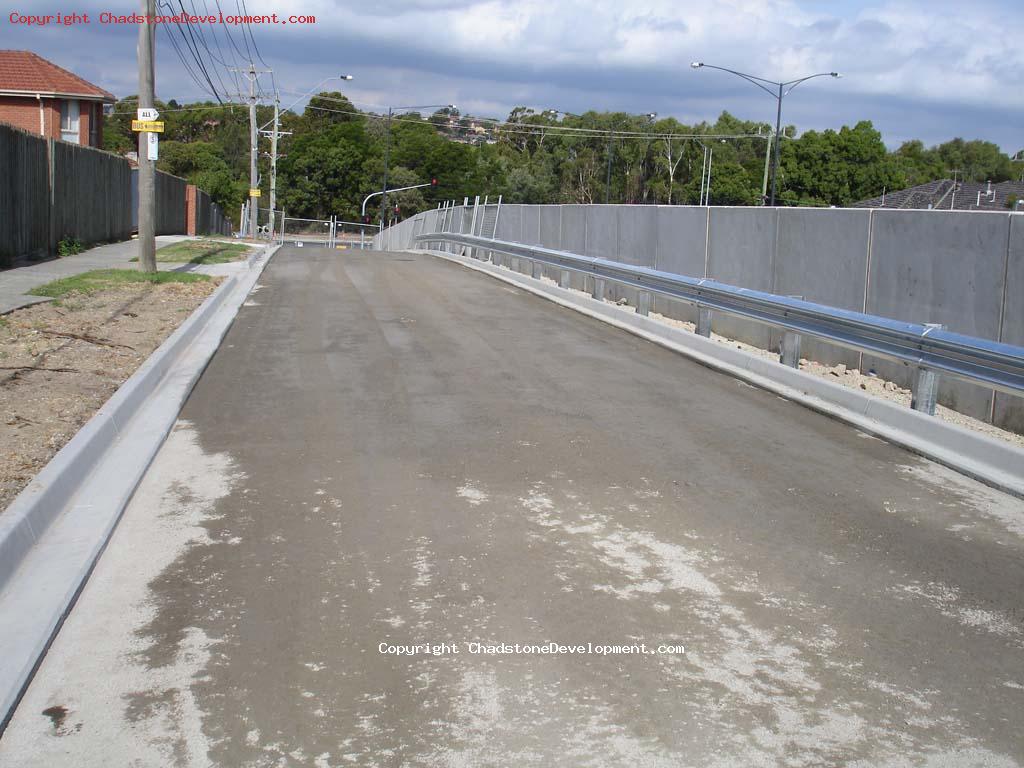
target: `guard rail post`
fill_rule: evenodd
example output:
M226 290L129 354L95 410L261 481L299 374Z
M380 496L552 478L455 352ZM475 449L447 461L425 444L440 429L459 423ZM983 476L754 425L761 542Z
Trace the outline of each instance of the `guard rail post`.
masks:
M651 296L650 292L641 290L638 294L637 305L636 311L638 315L647 316L649 315L651 300Z
M593 278L593 285L592 296L595 300L603 302L605 298L606 284L605 279L597 277Z
M569 289L571 284L571 275L569 270L565 269L560 271L559 287L566 289Z
M799 368L801 338L799 334L788 330L783 332L780 348L780 363L792 368ZM804 300L804 295L790 295L789 298Z
M535 279L541 279L543 275L543 266L540 262L534 261L531 264L531 276Z
M934 415L937 401L939 378L939 372L924 366L918 366L912 388L911 408L929 415ZM925 326L930 329L944 330L945 326L941 324L926 323Z
M698 306L698 317L696 327L697 334L706 338L710 338L712 321L712 309L702 306Z
M799 368L801 337L799 334L788 331L783 332L780 348L780 360L781 364L794 368Z

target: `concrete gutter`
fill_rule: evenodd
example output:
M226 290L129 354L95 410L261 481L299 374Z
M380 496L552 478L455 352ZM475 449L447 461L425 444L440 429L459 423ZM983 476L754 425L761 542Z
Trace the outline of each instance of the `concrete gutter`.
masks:
M615 306L483 261L438 251L414 251L425 252L483 273L682 354L702 364L774 393L855 427L1015 496L1024 498L1024 450L965 428L821 378L638 314L624 312Z
M8 721L30 679L79 594L136 487L174 423L181 408L273 254L279 246L268 246L249 257L247 269L228 278L137 370L25 488L0 517L0 683L0 734Z

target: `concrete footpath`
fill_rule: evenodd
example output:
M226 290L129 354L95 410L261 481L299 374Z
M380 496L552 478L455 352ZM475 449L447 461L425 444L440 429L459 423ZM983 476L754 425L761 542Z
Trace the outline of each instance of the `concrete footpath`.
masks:
M131 260L137 256L137 240L130 240L96 247L76 255L42 262L7 270L0 271L0 314L5 314L19 308L50 300L48 298L29 295L30 290L54 280L97 269L124 268L135 265ZM187 236L169 235L156 238L158 247L191 238ZM173 268L180 265L157 265L163 269Z
M283 248L269 265L189 400L0 742L0 765L577 766L1024 766L1024 614L1024 504L851 428L623 332L430 255Z

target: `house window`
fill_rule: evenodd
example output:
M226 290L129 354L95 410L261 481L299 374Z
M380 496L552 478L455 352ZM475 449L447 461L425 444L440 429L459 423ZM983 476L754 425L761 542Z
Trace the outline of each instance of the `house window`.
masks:
M61 137L65 142L79 144L79 102L76 100L63 100L61 103Z

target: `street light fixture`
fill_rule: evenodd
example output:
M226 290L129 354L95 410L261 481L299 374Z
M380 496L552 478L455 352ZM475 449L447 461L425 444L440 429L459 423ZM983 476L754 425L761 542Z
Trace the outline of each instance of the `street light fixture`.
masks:
M283 111L288 111L303 99L311 95L319 89L326 82L337 79L344 81L351 81L354 77L350 74L343 74L336 76L329 76L323 79L312 88L308 90L301 95L290 104L282 110L278 109L278 112ZM261 126L259 130L263 130L274 122L274 119Z
M720 70L740 77L760 88L777 100L777 116L774 140L774 158L772 170L770 205L775 206L777 183L777 177L779 165L779 146L781 127L781 112L783 98L800 84L808 80L820 77L840 78L841 74L837 72L831 72L817 73L793 80L781 82L773 81L726 68L695 61L690 64L693 69L707 68Z
M387 187L389 167L391 122L394 112L427 109L447 109L449 113L456 112L457 108L455 104L429 104L398 107L389 107L386 123L386 137L384 163L384 173L382 189L381 212L381 226L382 230L387 218Z

